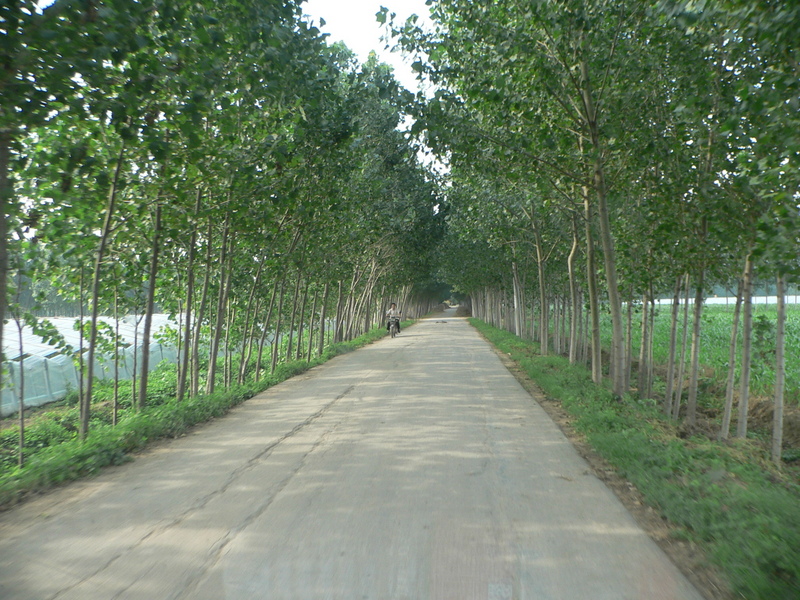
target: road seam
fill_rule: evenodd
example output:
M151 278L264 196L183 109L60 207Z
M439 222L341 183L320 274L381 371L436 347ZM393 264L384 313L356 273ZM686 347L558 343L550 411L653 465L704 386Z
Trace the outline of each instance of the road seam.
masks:
M281 481L274 488L265 501L258 506L256 510L247 515L236 527L231 529L212 546L203 565L197 569L193 575L187 577L185 586L182 591L170 597L170 600L179 600L193 597L204 576L218 563L225 550L239 535L268 510L278 496L288 485L305 465L307 460L336 428L339 423L335 424L320 436L298 462L296 467ZM290 438L322 416L340 400L347 396L355 389L356 385L351 385L341 394L277 441L258 456L248 461L248 466L267 456L281 443ZM239 469L240 473L246 470L247 465Z
M183 523L194 513L202 509L215 498L223 494L245 473L250 470L258 463L271 455L277 447L300 432L322 416L339 401L351 393L357 385L353 384L346 388L343 392L289 431L262 449L244 464L232 472L223 485L209 493L166 524L155 526L135 542L111 557L100 567L73 584L60 590L48 600L56 600L97 576L130 552L135 550L152 537L163 533ZM266 504L252 518L248 517L245 526L264 511L296 473L296 469L282 482ZM231 531L211 548L215 563L224 548L232 539L225 541ZM328 433L327 431L314 445L300 462L300 467ZM208 568L208 561L198 576L189 577L189 581L199 580ZM130 585L113 596L111 600L116 599L130 588ZM186 597L184 590L181 596L173 596L173 598ZM244 527L241 527L236 532L237 536ZM213 550L219 545L219 550Z

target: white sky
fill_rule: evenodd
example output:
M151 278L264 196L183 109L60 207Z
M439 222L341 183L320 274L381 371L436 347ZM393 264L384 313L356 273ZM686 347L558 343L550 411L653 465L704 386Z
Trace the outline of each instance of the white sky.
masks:
M307 0L303 5L303 11L319 28L320 18L324 19L326 24L320 31L330 34L329 42L342 41L359 57L360 62L365 62L371 50L375 50L381 61L394 67L396 77L403 86L413 91L418 90L418 84L410 67L410 60L404 60L399 52L393 53L384 49L387 43L381 40L381 36L387 33L377 21L375 16L382 6L397 14L396 23L403 23L410 15L415 14L429 22L429 9L424 0ZM390 46L395 43L390 40Z

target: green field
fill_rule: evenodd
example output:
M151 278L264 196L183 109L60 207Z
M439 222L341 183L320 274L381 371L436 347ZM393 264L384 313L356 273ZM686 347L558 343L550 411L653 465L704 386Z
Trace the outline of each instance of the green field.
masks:
M716 396L724 391L728 368L730 337L733 319L734 305L708 305L704 307L702 319L700 357L702 386L707 395ZM767 397L772 395L775 376L774 366L775 356L775 337L777 318L776 305L754 305L753 316L753 341L751 387L751 395ZM785 403L800 405L800 344L800 305L789 305L787 309L785 352L786 360L786 382ZM666 366L669 346L671 313L669 306L656 307L653 351L657 379L664 371L657 366ZM637 307L633 318L632 335L633 357L639 357L641 307ZM602 326L603 345L610 348L611 338L611 319L604 315ZM693 320L690 307L687 345L691 345L691 331ZM737 356L736 375L738 381L740 355ZM682 312L678 335L680 344L682 329ZM741 348L741 322L738 343L739 355ZM689 359L689 347L685 355L687 366ZM656 390L660 389L657 381ZM660 384L663 389L663 378Z

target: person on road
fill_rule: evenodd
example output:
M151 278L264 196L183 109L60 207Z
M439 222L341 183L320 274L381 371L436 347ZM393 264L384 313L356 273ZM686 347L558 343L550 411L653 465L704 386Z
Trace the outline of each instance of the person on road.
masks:
M396 303L391 303L390 308L386 311L387 323L387 331L389 331L392 318L397 318L397 333L400 334L400 318L402 311L398 310Z

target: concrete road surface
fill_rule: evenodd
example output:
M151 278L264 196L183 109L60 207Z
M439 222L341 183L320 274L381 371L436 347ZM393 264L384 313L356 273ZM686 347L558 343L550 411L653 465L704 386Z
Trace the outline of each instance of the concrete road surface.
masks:
M568 600L700 600L701 596L636 524L612 493L594 475L554 424L467 323L448 315L423 321L399 335L338 358L250 400L226 416L92 480L65 487L0 516L0 598L18 600L169 600L337 599Z

